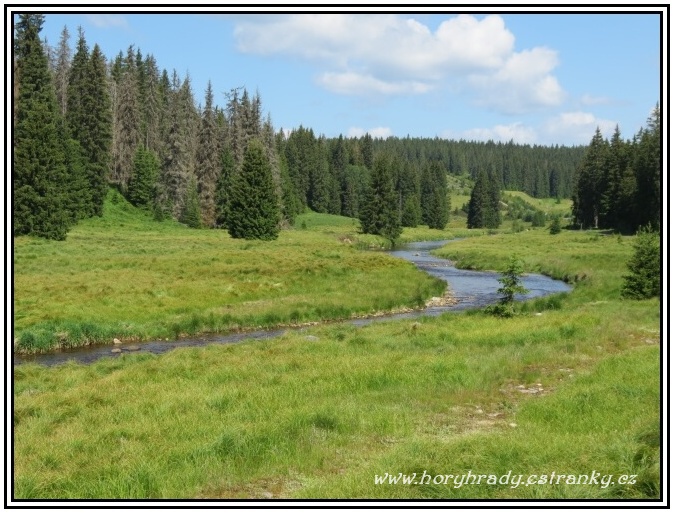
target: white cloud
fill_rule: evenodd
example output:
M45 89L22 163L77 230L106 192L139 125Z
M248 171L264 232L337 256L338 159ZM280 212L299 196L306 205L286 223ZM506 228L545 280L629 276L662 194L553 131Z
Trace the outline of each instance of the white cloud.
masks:
M552 73L557 64L556 52L542 47L514 53L515 37L506 27L501 16L491 15L480 19L464 14L446 19L433 31L421 22L403 15L325 14L296 14L284 16L265 17L258 21L247 17L235 27L234 35L240 52L264 55L281 55L301 58L314 64L318 69L316 83L337 94L384 95L420 94L448 86L479 96L476 102L507 112L519 112L541 105L557 105L563 95L561 87Z
M607 97L595 96L588 94L583 94L580 100L581 104L586 106L601 105L609 104L611 101L611 99Z
M471 83L482 92L476 103L505 113L516 114L527 112L540 107L548 107L560 105L564 101L565 94L557 80L551 73L558 63L556 51L545 48L536 48L512 54L506 63L494 73L471 76Z
M448 138L461 138L467 140L506 142L512 141L519 144L534 144L537 140L537 136L536 132L533 128L526 126L519 122L507 125L496 125L490 128L476 128L467 130L458 135L449 133L443 134Z
M347 137L361 137L368 133L374 138L381 138L385 139L393 135L392 130L388 127L377 127L366 130L362 128L358 127L350 127L347 132Z
M598 126L604 137L610 137L615 129L616 123L615 121L598 118L592 113L580 111L565 112L549 120L544 127L544 131L550 140L560 140L569 141L570 144L579 144L584 145L589 144Z
M400 78L421 80L444 75L448 68L490 69L501 65L513 49L514 37L505 27L500 16L488 16L481 20L465 14L442 22L435 33L418 21L394 15L336 14L295 14L264 19L261 24L249 19L237 25L234 34L239 50L246 53L291 55L318 61L323 65L348 70L364 68L379 75L393 74Z
M102 14L87 14L86 17L88 21L98 28L129 28L129 25L127 21L124 17L120 15Z
M393 81L389 82L381 80L369 75L363 75L353 72L335 73L331 72L327 72L317 77L317 83L323 86L330 91L341 94L358 94L363 91L366 91L378 94L402 94L406 93L419 94L429 91L432 87L430 84L416 81L412 82L406 81Z

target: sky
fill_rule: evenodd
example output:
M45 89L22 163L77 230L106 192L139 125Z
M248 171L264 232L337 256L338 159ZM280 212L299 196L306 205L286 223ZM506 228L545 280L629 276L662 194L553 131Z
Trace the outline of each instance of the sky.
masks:
M154 54L160 69L176 70L182 78L189 73L197 103L202 103L208 80L212 81L216 105L225 106L225 93L241 85L260 94L265 115L269 112L275 129L291 130L302 125L328 137L371 135L375 137L437 137L450 139L487 140L545 145L588 145L597 127L609 139L618 124L623 138L631 138L645 122L661 97L661 41L659 12L621 13L594 9L595 13L566 14L547 12L510 13L468 12L416 13L412 12L305 14L285 12L270 14L245 14L192 12L135 14L127 12L47 14L41 36L56 47L64 26L69 27L71 48L76 46L77 28L81 26L90 49L97 43L109 59L132 45L144 54Z

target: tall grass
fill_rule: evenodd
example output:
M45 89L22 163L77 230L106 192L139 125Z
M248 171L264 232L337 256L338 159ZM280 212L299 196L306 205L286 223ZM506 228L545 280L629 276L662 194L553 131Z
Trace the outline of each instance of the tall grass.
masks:
M34 351L112 341L114 337L130 340L165 338L205 332L216 332L350 317L394 308L418 306L425 298L440 294L446 285L417 270L410 264L379 253L360 251L347 235L354 229L352 219L314 214L303 215L300 223L308 228L283 231L276 242L234 240L223 230L193 230L172 221L159 223L127 203L116 193L112 192L105 205L105 217L84 221L70 232L65 243L25 237L14 238L14 334L18 351Z
M570 233L555 241L555 269L570 276L585 273L574 291L545 310L500 320L480 312L408 321L391 321L370 326L330 325L287 334L274 340L176 350L161 356L130 354L85 366L69 364L49 369L27 364L14 368L14 492L17 498L501 498L518 499L541 498L651 499L660 496L659 367L660 301L622 301L614 294L628 250L616 250L611 239L584 242L586 234ZM454 474L470 472L484 474L591 474L636 475L636 482L606 487L591 485L510 486L374 485L374 476L386 473ZM531 270L547 270L553 255L543 248L542 231L512 235L487 236L453 243L441 251L487 268L500 268L502 259L517 251Z

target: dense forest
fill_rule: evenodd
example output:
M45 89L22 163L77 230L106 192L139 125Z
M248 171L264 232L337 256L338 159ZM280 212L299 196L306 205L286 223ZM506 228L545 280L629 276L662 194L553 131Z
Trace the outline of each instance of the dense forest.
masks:
M662 197L661 188L661 145L660 110L657 104L647 122L647 126L639 131L631 141L621 139L620 128L616 127L610 141L606 140L598 128L576 172L573 195L573 214L575 223L582 228L592 228L615 229L622 232L633 233L640 227L650 226L659 229L660 225Z
M260 93L232 87L218 107L209 82L204 105L196 104L190 78L160 68L154 57L132 46L108 60L96 44L91 50L81 29L73 51L67 27L54 48L39 39L44 16L25 13L16 21L14 51L13 232L64 240L70 227L83 218L101 215L108 186L114 186L134 204L153 213L157 219L174 218L192 227L225 228L234 237L272 239L306 209L360 219L363 231L395 238L402 226L426 225L441 229L447 222L451 201L447 193L447 175L464 176L480 184L489 176L492 199L503 189L523 191L535 197L574 198L574 218L581 227L612 227L630 230L659 218L659 207L640 210L637 217L620 209L659 199L659 118L653 121L631 142L594 140L588 147L541 146L407 137L379 139L366 136L327 138L302 125L289 131L275 130L270 115L264 113Z

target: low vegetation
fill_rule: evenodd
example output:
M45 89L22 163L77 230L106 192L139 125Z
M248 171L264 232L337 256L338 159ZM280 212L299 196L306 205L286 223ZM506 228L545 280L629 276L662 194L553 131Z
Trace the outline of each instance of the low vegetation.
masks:
M170 220L158 223L151 216L127 203L117 192L110 192L104 217L85 220L72 230L66 241L58 242L29 237L14 239L15 338L17 350L30 352L95 343L111 343L113 338L136 340L176 337L204 332L217 332L346 318L399 308L422 306L427 298L443 293L445 284L420 272L412 265L380 253L359 251L363 246L381 244L382 239L374 236L359 240L352 220L335 216L309 214L298 217L295 230L283 230L275 243L232 239L225 230L194 230ZM332 225L324 228L325 218Z
M588 499L657 498L660 493L660 303L657 298L641 301L621 299L622 275L632 252L631 238L565 231L553 237L544 229L474 237L451 243L437 252L466 267L504 269L514 252L523 263L525 272L542 271L577 284L570 294L533 300L518 307L518 315L504 320L481 312L380 323L364 327L336 324L292 332L273 340L176 350L165 355L129 354L88 365L68 364L49 369L30 364L14 368L14 491L16 498L447 498ZM374 484L375 475L421 474L433 475L480 474L543 474L636 476L632 482L605 486L591 484L519 485ZM278 238L288 259L292 250L317 253L321 274L330 275L329 254L345 256L357 242L331 242L349 231L349 219L312 215L298 217L299 227ZM382 254L355 252L368 260L368 272L396 265ZM189 252L197 237L215 237L212 232L187 231L175 248ZM265 246L246 249L230 247L224 258L253 254ZM120 237L122 206L108 233ZM138 228L137 249L147 251L147 234ZM82 245L84 223L68 237ZM161 224L174 238L179 226ZM310 283L322 283L317 272ZM212 245L228 244L219 238Z

